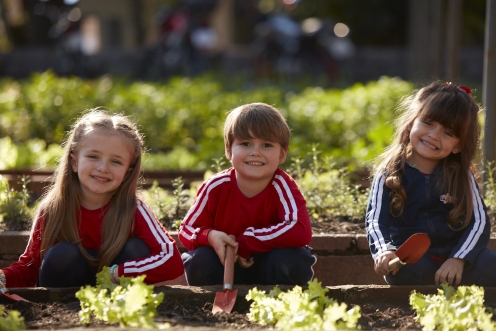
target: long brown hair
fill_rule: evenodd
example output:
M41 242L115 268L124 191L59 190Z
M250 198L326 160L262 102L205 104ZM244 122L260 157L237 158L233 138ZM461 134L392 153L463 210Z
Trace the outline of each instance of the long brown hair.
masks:
M414 92L402 100L397 110L401 112L395 122L395 134L392 143L377 160L375 173L379 172L386 177L386 186L392 190L391 199L391 213L395 216L401 216L407 197L401 182L406 160L411 152L410 133L414 120L418 118L438 122L445 127L450 129L459 140L460 146L460 152L456 154L451 153L442 162L441 180L437 181L436 188L439 192L446 193L456 198L453 204L453 209L448 213L447 223L453 229L459 230L467 226L471 219L473 210L473 204L470 187L470 171L477 177L477 170L474 163L475 154L479 146L479 139L481 130L478 115L481 108L467 91L454 84L437 81Z
M133 228L139 180L141 173L141 157L143 150L143 138L136 126L130 119L122 115L109 113L100 109L92 109L85 113L74 125L69 133L64 145L64 152L53 175L53 185L44 193L39 210L43 217L40 257L42 259L49 248L57 241L63 241L77 244L85 259L100 270L104 266L108 266L118 255L128 238ZM120 186L113 193L104 220L101 245L97 258L91 257L82 246L78 231L78 215L80 208L81 188L77 173L73 172L71 165L71 154L76 152L81 141L90 133L97 131L112 134L119 134L131 145L134 154L128 172Z

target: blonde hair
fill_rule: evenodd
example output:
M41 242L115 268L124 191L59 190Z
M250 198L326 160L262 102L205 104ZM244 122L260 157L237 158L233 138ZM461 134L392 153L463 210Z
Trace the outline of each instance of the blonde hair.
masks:
M391 213L395 216L401 216L407 197L401 182L406 160L411 152L410 133L414 120L418 118L438 122L445 127L450 129L459 140L460 146L460 152L456 154L452 153L442 160L441 180L435 185L439 193L447 193L456 198L453 204L453 209L448 213L447 222L453 230L460 230L467 226L471 220L473 209L473 203L471 194L470 171L477 177L477 170L474 163L476 151L479 147L481 130L478 118L478 114L481 108L469 93L455 84L436 81L404 98L397 109L402 112L395 122L395 134L393 138L393 142L377 160L375 174L379 169L386 178L386 186L392 190L391 199Z
M291 134L289 127L281 113L276 108L264 103L253 103L243 105L232 110L227 116L224 127L224 140L226 148L230 149L235 138L239 140L257 138L279 143L284 148L288 148Z
M118 256L133 229L139 180L141 173L141 157L143 150L143 138L136 126L130 119L122 115L108 113L98 108L87 111L73 126L65 143L63 155L53 175L53 184L44 194L39 208L43 218L40 258L43 259L46 252L56 241L64 241L76 244L87 261L92 265L96 265L99 270L108 265ZM128 172L119 187L113 192L111 200L104 218L101 246L96 259L89 255L82 245L78 230L78 216L82 191L78 176L71 166L71 154L76 152L81 141L89 134L96 131L118 134L127 140L132 148L133 156Z

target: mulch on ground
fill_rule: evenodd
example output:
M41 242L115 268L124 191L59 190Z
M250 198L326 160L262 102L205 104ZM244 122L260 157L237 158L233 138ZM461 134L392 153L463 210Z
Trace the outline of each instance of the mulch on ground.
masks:
M157 309L158 315L156 319L156 323L169 323L175 330L187 327L194 328L209 327L217 329L232 329L261 330L274 329L274 326L262 326L252 322L247 318L248 309L227 313L211 314L213 302L205 302L199 299L184 301L170 300L164 299L163 303ZM27 329L66 329L82 327L93 328L105 328L118 327L118 324L107 324L101 321L93 320L87 325L80 324L78 313L80 309L78 300L50 303L38 303L16 302L5 305L7 310L18 310L24 318ZM362 316L359 321L360 329L365 330L394 330L399 329L420 330L422 326L414 321L414 312L408 307L396 306L392 307L382 303L360 305Z

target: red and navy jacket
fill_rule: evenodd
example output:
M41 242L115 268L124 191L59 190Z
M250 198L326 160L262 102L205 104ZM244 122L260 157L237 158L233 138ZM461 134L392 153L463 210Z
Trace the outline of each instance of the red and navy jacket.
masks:
M265 189L254 197L247 198L237 187L235 168L230 168L217 174L207 181L203 183L198 192L194 203L181 223L179 234L179 239L188 250L192 250L200 246L210 246L207 239L209 231L213 229L234 235L238 243L238 254L244 258L248 258L251 254L270 251L275 248L296 247L302 247L309 244L312 235L309 216L306 207L306 202L293 179L281 169L277 169L272 179Z

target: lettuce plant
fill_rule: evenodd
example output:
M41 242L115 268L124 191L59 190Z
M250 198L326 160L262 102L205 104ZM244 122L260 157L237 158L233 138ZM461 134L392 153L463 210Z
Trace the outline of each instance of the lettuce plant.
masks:
M89 323L92 315L97 319L112 323L118 323L122 327L162 328L166 325L158 325L153 321L157 314L156 308L163 300L164 293L153 294L153 285L146 285L144 282L145 275L133 278L120 277L120 284L115 284L111 282L110 275L108 267L104 267L102 271L97 274L97 283L95 287L89 286L83 287L76 293L76 297L80 300L81 307L80 316L80 321L84 324Z
M281 291L277 286L266 295L264 291L260 291L256 288L250 290L246 297L247 300L252 300L248 317L252 321L257 322L263 325L272 325L281 330L311 331L314 330L349 330L356 329L358 320L361 316L359 305L349 309L345 303L340 304L335 300L326 296L328 289L322 287L320 282L316 278L312 281L308 282L308 289L304 290L299 286L295 286L292 290L285 292Z
M416 311L416 315L415 319L423 326L423 330L438 330L442 331L455 330L466 330L470 331L483 330L496 330L496 324L491 320L492 314L484 306L484 289L475 285L471 286L459 286L456 290L446 283L442 283L437 295L425 295L412 290L409 300L412 309Z

